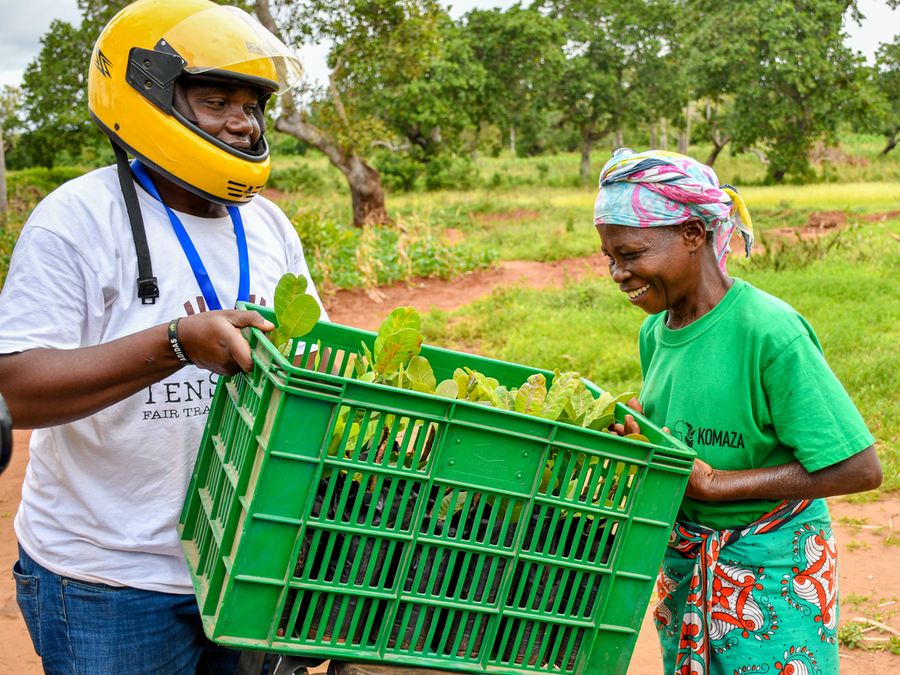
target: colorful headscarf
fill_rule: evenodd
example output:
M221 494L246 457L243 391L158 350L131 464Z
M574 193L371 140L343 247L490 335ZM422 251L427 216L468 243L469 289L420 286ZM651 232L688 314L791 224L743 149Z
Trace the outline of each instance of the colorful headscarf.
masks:
M749 213L743 200L732 186L720 184L713 169L687 156L668 151L650 151L635 153L626 147L617 150L603 168L600 177L599 191L595 204L594 223L641 227L648 227L676 225L694 216L704 220L707 231L713 231L717 260L721 269L725 272L730 239L736 228L744 239L746 255L749 257L753 242L752 225Z

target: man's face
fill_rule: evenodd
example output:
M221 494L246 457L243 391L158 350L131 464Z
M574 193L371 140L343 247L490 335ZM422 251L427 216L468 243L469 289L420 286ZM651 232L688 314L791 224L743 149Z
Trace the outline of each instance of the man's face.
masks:
M261 137L261 131L257 113L259 101L259 93L256 88L240 84L202 82L189 84L182 87L181 96L176 96L175 106L182 115L194 121L200 129L232 147L242 150L247 150L253 147Z

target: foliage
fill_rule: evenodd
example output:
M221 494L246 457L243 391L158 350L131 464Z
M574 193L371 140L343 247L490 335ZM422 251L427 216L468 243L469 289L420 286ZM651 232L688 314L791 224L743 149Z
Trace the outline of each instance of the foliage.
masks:
M420 162L408 154L404 154L392 152L381 152L376 156L375 165L382 177L383 183L388 190L409 192L414 189L424 167Z
M18 218L24 218L45 196L65 182L84 174L84 169L71 166L60 166L52 168L37 167L11 172L7 175L8 198L11 214Z
M562 49L564 38L559 22L533 8L526 8L516 5L505 11L496 9L471 11L463 18L465 33L475 57L485 71L485 85L480 103L481 119L517 135L532 138L531 147L536 145L533 139L540 133L540 128L545 122L543 113L554 105L553 87L563 71L564 57Z
M562 115L562 121L578 130L583 157L587 160L594 144L609 133L625 126L649 120L654 122L662 115L673 117L686 101L686 90L679 65L682 59L673 52L678 40L675 3L656 0L557 0L544 3L565 25L566 59L564 74L553 94ZM584 166L581 177L586 181L590 178Z
M478 172L470 159L454 155L442 154L431 159L425 166L425 187L429 190L456 189L464 190L473 187L477 182L479 177Z
M28 130L13 148L8 159L10 166L14 168L37 165L51 167L62 158L78 158L84 145L99 145L104 137L91 121L87 111L86 86L92 43L83 30L65 22L53 20L48 31L41 39L41 52L26 68L23 78L24 97L22 114Z
M267 335L269 339L277 348L282 348L293 338L300 337L308 333L315 325L321 315L321 307L314 297L306 293L308 282L305 276L285 273L277 284L274 297L274 310L277 323L277 327Z
M267 183L267 187L286 192L321 193L327 185L320 174L306 165L299 164L283 168L276 167L272 169Z
M887 145L881 154L886 154L895 148L897 142L897 138L900 133L900 35L896 35L891 43L882 43L877 51L875 83L886 99L886 109L883 121L883 130L887 140Z
M708 0L691 3L692 42L705 46L693 52L688 71L695 98L710 101L715 119L710 120L710 129L723 129L724 135L742 149L757 145L764 146L768 159L768 177L777 183L789 177L799 181L808 180L811 176L808 154L817 140L834 142L839 122L864 115L866 95L865 79L860 74L861 58L846 47L842 21L849 4L843 0L747 0L737 12L732 6Z
M853 622L848 622L838 628L837 636L839 644L843 647L850 649L856 649L863 647L863 638L862 627L859 623Z
M392 227L371 226L360 229L341 226L334 220L317 211L300 209L293 215L292 221L302 241L313 279L325 292L339 288L371 287L406 280L416 276L446 278L489 265L496 259L496 253L490 249L479 249L463 244L449 245L438 232L424 224L411 221Z

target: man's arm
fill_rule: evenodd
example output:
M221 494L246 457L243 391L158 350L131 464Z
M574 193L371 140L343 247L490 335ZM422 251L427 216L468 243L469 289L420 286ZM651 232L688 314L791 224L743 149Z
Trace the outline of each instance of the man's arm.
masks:
M16 428L33 428L57 425L83 418L116 403L179 370L184 364L178 360L169 342L165 323L104 344L70 350L36 349L0 356L0 383ZM201 313L182 318L178 328L179 338L189 359L197 366L222 375L250 369L252 363L249 346L240 333L240 328L250 326L270 331L274 326L256 312L226 310Z

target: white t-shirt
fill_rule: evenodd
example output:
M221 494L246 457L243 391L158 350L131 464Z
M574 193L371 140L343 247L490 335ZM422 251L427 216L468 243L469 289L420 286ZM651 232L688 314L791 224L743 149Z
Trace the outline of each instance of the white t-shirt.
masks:
M34 431L15 531L23 548L36 562L58 574L81 580L174 593L193 593L176 527L202 435L216 376L190 365L117 404L79 421ZM36 348L70 349L101 344L206 308L199 287L161 203L137 187L155 275L161 291L155 304L142 304L136 293L137 266L134 244L115 167L107 167L68 182L46 197L36 208L21 232L0 299L0 355ZM251 301L271 306L277 281L287 270L310 278L300 241L285 215L272 202L258 196L241 208L249 252ZM231 218L204 218L178 213L208 272L223 307L233 307L238 291L238 254Z

